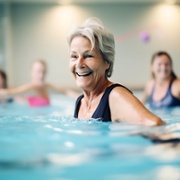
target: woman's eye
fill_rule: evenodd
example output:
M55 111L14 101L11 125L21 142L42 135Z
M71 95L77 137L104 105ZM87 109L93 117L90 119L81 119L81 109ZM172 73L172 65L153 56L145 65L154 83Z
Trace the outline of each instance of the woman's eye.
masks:
M92 58L94 56L90 55L85 55L85 58Z
M78 57L75 55L71 55L71 58L76 59Z

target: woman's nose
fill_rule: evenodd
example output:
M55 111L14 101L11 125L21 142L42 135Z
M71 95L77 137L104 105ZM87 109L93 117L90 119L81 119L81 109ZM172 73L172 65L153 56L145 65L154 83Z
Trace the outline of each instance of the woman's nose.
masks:
M81 57L79 57L77 61L77 65L76 63L77 67L83 67L84 65L84 59Z
M161 67L162 69L166 69L168 66L166 64L162 64Z

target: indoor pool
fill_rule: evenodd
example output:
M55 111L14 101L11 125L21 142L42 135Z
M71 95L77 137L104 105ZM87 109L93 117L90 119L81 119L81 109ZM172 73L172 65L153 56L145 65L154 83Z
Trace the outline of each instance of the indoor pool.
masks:
M154 113L160 116L163 120L167 122L167 125L160 127L144 127L119 123L105 123L96 121L92 119L88 121L80 121L72 118L75 100L64 96L58 96L58 98L53 98L52 106L39 108L31 108L27 105L14 103L0 106L0 180L81 180L145 180L180 180L180 107L160 110L154 110Z

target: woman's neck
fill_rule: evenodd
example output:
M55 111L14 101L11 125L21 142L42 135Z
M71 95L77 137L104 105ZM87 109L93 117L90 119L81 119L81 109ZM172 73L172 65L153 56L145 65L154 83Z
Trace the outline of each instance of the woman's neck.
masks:
M31 82L36 86L44 86L45 82L44 81L34 80Z
M155 80L156 84L161 85L169 84L172 79L172 77L170 77L166 79L157 79Z
M108 80L106 80L104 81L99 82L97 86L89 90L83 90L84 97L86 100L90 100L95 98L96 97L101 96L99 95L103 94L107 87L111 85L113 83Z

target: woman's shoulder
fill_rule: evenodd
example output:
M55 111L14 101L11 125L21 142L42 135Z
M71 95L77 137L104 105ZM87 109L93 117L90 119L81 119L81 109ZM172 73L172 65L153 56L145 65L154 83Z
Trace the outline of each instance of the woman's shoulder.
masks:
M47 88L48 87L52 86L52 83L48 82L44 82L44 84Z
M176 78L173 82L173 85L175 85L179 86L180 84L180 78Z
M152 91L153 87L155 83L154 79L152 79L146 82L144 90L145 90L146 94L150 95Z
M23 84L19 87L24 87L31 88L35 86L36 85L32 82L28 82Z
M154 79L150 79L150 80L146 82L145 86L148 88L152 88L155 83L155 80Z
M172 93L176 95L177 96L179 96L180 94L180 78L178 78L173 81L171 89L172 89Z
M125 86L120 84L114 84L113 83L114 87L111 92L110 95L111 98L116 98L114 99L125 96L129 94L133 95L132 94L132 93L130 89L127 89L129 88Z
M29 85L30 86L34 88L38 88L39 87L43 88L47 88L52 86L52 84L47 82L44 82L40 84L32 82L30 82Z

